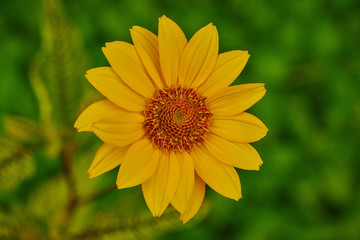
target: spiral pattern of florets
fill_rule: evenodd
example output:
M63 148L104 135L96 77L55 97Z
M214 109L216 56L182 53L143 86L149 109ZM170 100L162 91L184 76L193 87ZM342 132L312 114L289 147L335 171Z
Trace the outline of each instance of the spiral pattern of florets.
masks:
M144 127L149 139L153 141L153 143L161 149L175 150L180 151L184 150L189 151L193 148L193 146L204 141L205 134L208 132L208 126L211 114L205 103L205 98L201 96L192 88L186 88L178 87L176 88L170 88L162 90L158 90L153 98L149 100L145 113L145 118Z

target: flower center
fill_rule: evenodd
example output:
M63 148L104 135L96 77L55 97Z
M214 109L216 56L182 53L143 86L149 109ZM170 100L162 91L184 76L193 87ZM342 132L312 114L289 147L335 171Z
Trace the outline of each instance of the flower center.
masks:
M205 106L205 98L201 96L192 88L186 88L179 87L175 88L170 88L163 90L158 90L153 98L148 103L145 112L145 119L144 126L148 136L160 149L164 149L182 151L184 150L189 151L193 148L193 146L204 141L204 137L208 129L209 120L211 116L209 109Z

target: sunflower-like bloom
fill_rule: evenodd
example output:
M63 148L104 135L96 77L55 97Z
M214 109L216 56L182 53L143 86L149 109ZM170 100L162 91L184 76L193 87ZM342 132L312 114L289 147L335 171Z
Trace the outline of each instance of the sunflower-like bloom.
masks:
M219 43L217 29L211 23L201 29L188 41L184 34L177 24L165 16L159 18L158 36L140 26L135 26L130 30L133 44L120 41L109 42L101 49L112 67L101 67L90 69L85 76L93 86L108 99L94 103L82 112L74 126L80 131L93 131L104 143L97 152L88 172L91 179L120 165L116 183L119 189L132 187L141 184L145 201L153 216L161 216L170 203L180 214L180 219L185 223L197 213L204 199L206 184L221 195L236 200L242 197L239 177L234 167L249 170L259 170L262 161L257 152L249 143L257 141L265 136L268 130L259 119L245 111L262 98L265 93L264 83L229 86L242 71L249 58L248 51L231 51L218 54Z

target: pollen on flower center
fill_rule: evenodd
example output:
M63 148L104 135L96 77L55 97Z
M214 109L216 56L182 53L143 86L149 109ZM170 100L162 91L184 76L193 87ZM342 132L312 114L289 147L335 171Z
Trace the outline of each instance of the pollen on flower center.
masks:
M148 136L160 149L164 149L182 151L184 150L189 151L193 148L193 146L204 141L205 134L208 132L208 125L211 114L205 103L205 98L201 96L192 88L186 88L178 87L176 88L170 88L163 90L158 90L153 98L149 100L145 113L145 119L144 126Z

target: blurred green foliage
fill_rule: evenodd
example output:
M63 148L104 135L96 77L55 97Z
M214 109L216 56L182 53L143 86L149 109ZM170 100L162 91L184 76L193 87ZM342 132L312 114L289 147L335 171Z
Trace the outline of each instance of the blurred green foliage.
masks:
M12 0L0 2L0 116L2 120L0 144L0 239L138 239L238 239L247 240L270 239L360 239L360 165L359 161L360 147L360 2L355 0L244 1L238 0L195 0L173 1L169 0L147 1L124 0L120 1L102 0L76 1L64 0L62 7L59 0L33 1ZM212 21L218 27L221 52L237 49L248 50L251 56L246 68L235 83L265 82L268 94L249 111L263 120L270 130L267 137L254 145L262 156L264 163L259 172L238 170L242 183L243 198L237 202L225 198L208 189L206 196L212 207L205 219L209 203L202 207L204 212L184 226L177 221L178 216L170 208L161 219L153 219L146 207L139 188L116 191L114 186L116 170L89 181L86 172L100 143L92 134L75 134L72 125L79 112L90 103L100 98L83 76L87 68L109 65L100 50L105 42L120 40L131 42L128 29L137 24L157 33L157 18L164 14L177 22L189 38L201 27Z

